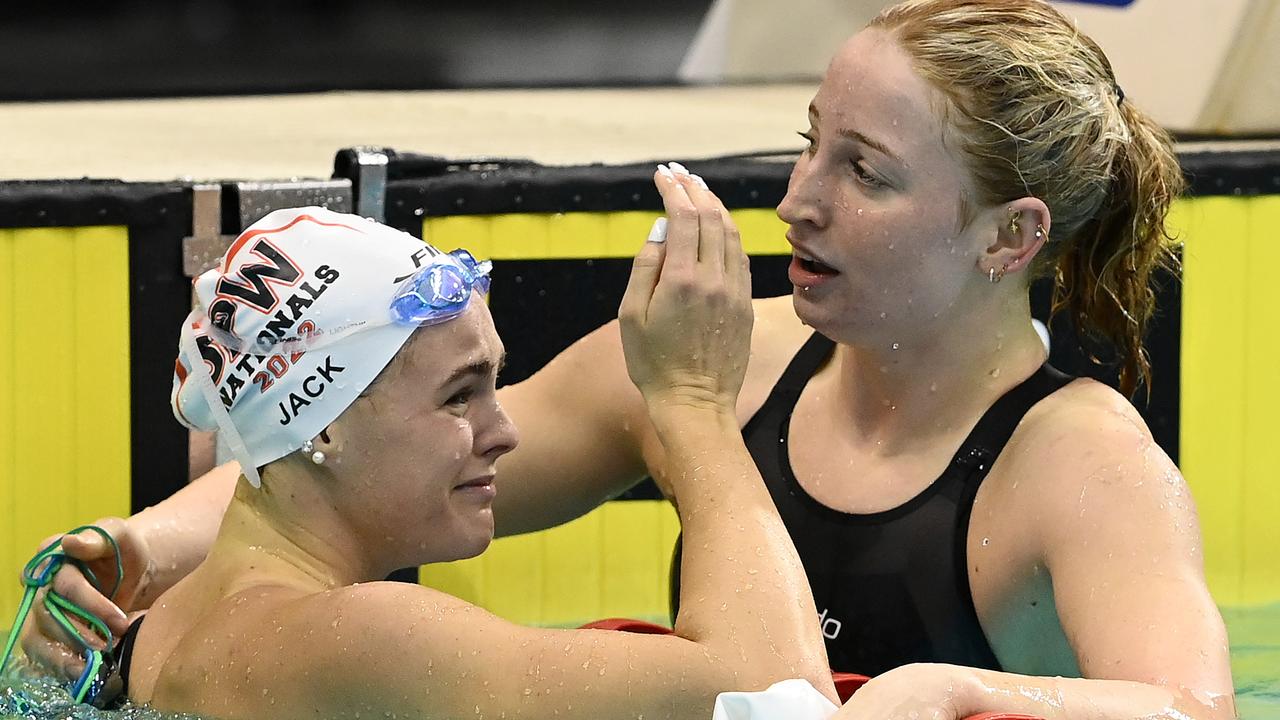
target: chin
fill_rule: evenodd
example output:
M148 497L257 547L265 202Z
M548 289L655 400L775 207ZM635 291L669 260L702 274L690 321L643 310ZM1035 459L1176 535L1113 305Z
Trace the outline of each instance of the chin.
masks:
M490 545L493 539L493 532L491 528L490 531L470 539L460 545L459 550L454 560L462 560L476 557L482 554Z
M829 299L825 302L806 297L797 289L793 294L793 309L798 319L806 326L837 343L857 345L868 342L874 343L879 334L884 334L886 325L884 320L868 320L857 315L856 308L850 308L848 304L838 306Z
M474 517L468 519L458 536L456 559L465 559L475 557L483 553L490 545L494 537L494 524L492 512L487 509Z
M808 296L797 287L793 292L793 309L796 315L804 325L810 327L819 332L830 337L836 325L829 316L830 314L822 303Z

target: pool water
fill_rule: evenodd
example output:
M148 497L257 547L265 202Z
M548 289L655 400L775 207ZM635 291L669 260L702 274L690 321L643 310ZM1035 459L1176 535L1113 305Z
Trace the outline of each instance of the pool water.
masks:
M1226 608L1222 610L1231 640L1231 663L1237 691L1237 709L1240 720L1280 720L1280 603L1247 608ZM90 706L74 704L65 690L48 678L40 677L20 658L0 681L0 720L195 720L193 716L166 714L135 706L112 711L101 711Z

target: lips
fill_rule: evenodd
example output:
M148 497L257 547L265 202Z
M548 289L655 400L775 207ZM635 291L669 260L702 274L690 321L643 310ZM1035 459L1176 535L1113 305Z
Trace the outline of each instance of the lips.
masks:
M468 481L458 486L457 489L478 488L483 488L492 487L494 479L494 476L490 475Z
M788 271L789 278L793 284L800 288L811 290L826 281L840 274L839 270L827 264L806 248L797 242L789 233L787 238L793 247L793 260Z
M793 249L794 258L804 271L817 275L832 275L839 274L838 270L826 263L816 254L797 241L788 233L787 238Z

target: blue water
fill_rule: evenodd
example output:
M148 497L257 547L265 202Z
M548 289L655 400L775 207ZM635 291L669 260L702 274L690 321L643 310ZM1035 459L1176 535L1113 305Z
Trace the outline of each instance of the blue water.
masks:
M1231 640L1231 663L1237 691L1237 710L1241 720L1280 720L1280 603L1250 608L1223 608L1223 613ZM68 693L50 679L39 675L20 658L0 682L0 720L196 720L193 716L158 713L143 707L128 707L113 711L101 711L90 706L73 704Z

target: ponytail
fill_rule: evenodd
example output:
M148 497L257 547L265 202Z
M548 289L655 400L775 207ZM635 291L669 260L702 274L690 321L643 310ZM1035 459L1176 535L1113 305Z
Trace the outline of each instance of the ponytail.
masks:
M1131 397L1140 382L1150 391L1151 373L1149 360L1143 345L1147 325L1156 308L1151 276L1158 267L1176 275L1180 263L1165 221L1172 202L1182 193L1185 185L1169 135L1130 103L1120 103L1121 120L1129 129L1130 141L1120 145L1113 161L1110 193L1095 216L1083 226L1075 238L1067 240L1065 252L1057 258L1053 296L1053 314L1066 310L1078 337L1104 340L1115 349L1121 392Z

